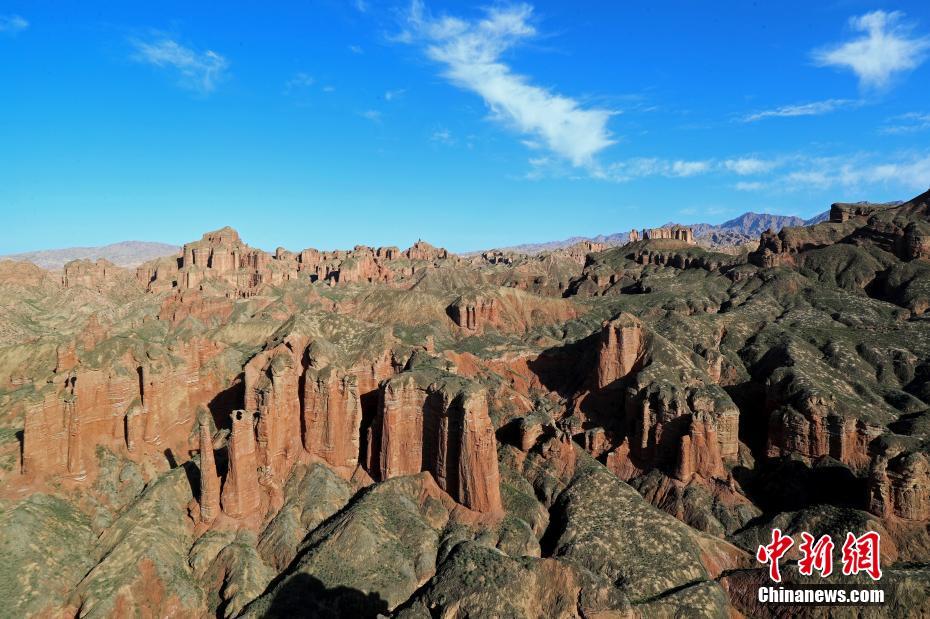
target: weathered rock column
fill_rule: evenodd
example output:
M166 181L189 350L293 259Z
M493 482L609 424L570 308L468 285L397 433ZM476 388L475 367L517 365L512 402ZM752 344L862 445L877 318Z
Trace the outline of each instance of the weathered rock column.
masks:
M208 420L202 417L200 423L200 518L203 523L211 524L218 514L220 501L220 482L216 469L212 435Z
M232 432L228 442L229 460L229 469L222 491L222 508L225 513L234 518L241 518L258 510L260 502L254 429L254 412L237 410L232 412Z

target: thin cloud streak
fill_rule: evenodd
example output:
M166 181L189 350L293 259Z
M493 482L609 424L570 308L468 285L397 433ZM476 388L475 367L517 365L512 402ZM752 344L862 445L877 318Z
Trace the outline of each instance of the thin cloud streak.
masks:
M829 99L821 101L788 105L753 113L743 117L742 121L747 123L756 122L767 118L786 117L815 116L827 114L843 108L861 105L860 101L845 99Z
M30 24L26 19L16 14L0 16L0 33L4 33L15 34L28 28Z
M132 41L136 51L132 58L139 62L173 70L179 75L179 85L207 95L216 89L217 84L225 78L229 63L225 57L211 50L199 52L184 46L171 39L162 38L152 42L148 42L136 40Z

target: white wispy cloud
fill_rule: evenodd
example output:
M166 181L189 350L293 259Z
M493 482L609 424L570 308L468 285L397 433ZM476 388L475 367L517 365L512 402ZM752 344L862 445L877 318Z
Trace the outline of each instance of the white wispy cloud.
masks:
M440 128L435 130L434 130L430 137L431 141L450 146L455 144L455 140L450 131L446 128Z
M852 70L857 76L863 88L885 88L894 74L912 70L922 63L930 46L930 38L925 36L911 37L912 27L902 21L904 14L898 11L888 12L879 10L850 18L849 22L851 29L865 34L847 42L817 50L811 54L816 65L828 67L836 67Z
M179 85L206 94L212 92L218 83L225 78L229 63L225 57L211 50L200 52L184 46L171 39L163 38L150 42L138 40L131 41L136 50L132 58L136 61L176 71L179 76Z
M366 13L368 11L369 7L368 3L364 0L355 0L354 5L357 10L362 13Z
M304 72L298 72L290 79L285 83L285 93L287 94L300 89L308 88L315 83L315 79L310 75Z
M845 99L829 99L827 100L782 106L772 109L757 112L744 116L742 120L745 122L754 122L768 118L780 117L816 116L830 113L840 108L860 105L860 101Z
M727 170L740 175L752 175L766 172L776 167L777 162L768 160L764 160L752 157L740 157L742 158L728 159L723 161L722 166Z
M587 108L576 100L531 83L529 78L515 73L502 59L503 54L521 42L538 34L530 22L533 8L526 4L489 8L482 19L468 20L450 16L435 17L429 14L420 0L413 0L407 15L407 29L395 37L395 41L423 44L427 57L443 66L443 76L456 86L478 94L489 108L493 119L544 144L548 150L577 167L595 166L595 155L615 143L607 126L612 110Z
M673 160L658 158L638 157L612 163L600 169L596 176L608 180L616 182L625 182L639 178L654 177L681 178L702 175L712 172L716 167L713 160Z
M880 132L886 134L904 134L913 133L930 129L930 113L921 113L913 112L894 117L888 120L885 126L880 129Z
M389 102L396 99L400 97L406 93L406 89L397 89L393 90L389 90L385 91L384 95L384 99Z
M735 185L736 189L744 191L773 190L790 192L808 189L826 190L836 188L866 190L870 187L881 185L894 187L909 191L922 191L930 187L930 153L907 153L883 158L870 154L859 154L825 157L794 156L784 172L763 182L740 182Z
M15 34L28 28L30 24L28 21L19 15L15 14L9 15L0 15L0 33L6 33Z
M352 53L360 55L364 53L364 51L362 47L358 45L349 45L348 48Z
M370 109L360 112L359 115L366 119L376 123L381 121L382 117L382 113L377 110Z

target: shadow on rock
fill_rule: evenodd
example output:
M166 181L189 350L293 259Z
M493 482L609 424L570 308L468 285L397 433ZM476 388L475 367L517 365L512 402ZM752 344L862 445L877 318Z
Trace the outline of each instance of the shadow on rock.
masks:
M374 618L381 614L386 615L388 611L388 603L376 593L367 593L346 587L327 588L320 580L310 575L301 573L293 576L282 583L273 594L273 598L263 617L282 618L302 617L320 619L349 617L360 618Z

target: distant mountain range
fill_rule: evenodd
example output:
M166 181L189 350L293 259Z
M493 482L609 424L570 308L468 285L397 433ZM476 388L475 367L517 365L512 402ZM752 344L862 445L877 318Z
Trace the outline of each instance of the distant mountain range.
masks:
M720 224L699 223L695 224L679 224L671 221L663 226L685 225L692 228L697 239L706 239L709 245L738 245L745 242L758 240L759 235L770 228L780 231L784 227L811 225L829 219L829 210L807 220L800 217L748 212ZM629 232L618 232L612 234L589 237L577 236L558 241L523 244L498 249L505 251L532 254L559 249L587 241L606 244L612 246L624 244L628 240Z
M155 258L177 254L181 250L178 246L155 242L125 241L108 245L95 247L76 247L30 252L0 256L0 259L29 261L45 269L54 270L61 269L67 262L77 259L96 260L102 258L122 267L133 267ZM784 227L809 225L829 219L829 211L807 220L799 217L748 212L717 225L705 223L689 224L677 224L671 221L664 226L687 225L693 229L696 238L713 247L738 245L756 240L763 231L772 228L777 231ZM564 248L580 242L589 241L614 246L626 243L629 235L628 231L590 237L576 236L558 241L517 245L499 249L507 251L532 254Z
M0 256L0 259L11 259L31 262L42 268L52 270L61 269L67 262L77 259L86 259L95 260L103 258L118 266L125 267L134 267L155 258L177 254L181 248L177 246L155 242L133 241L125 241L108 245L95 247L76 247L38 251Z

